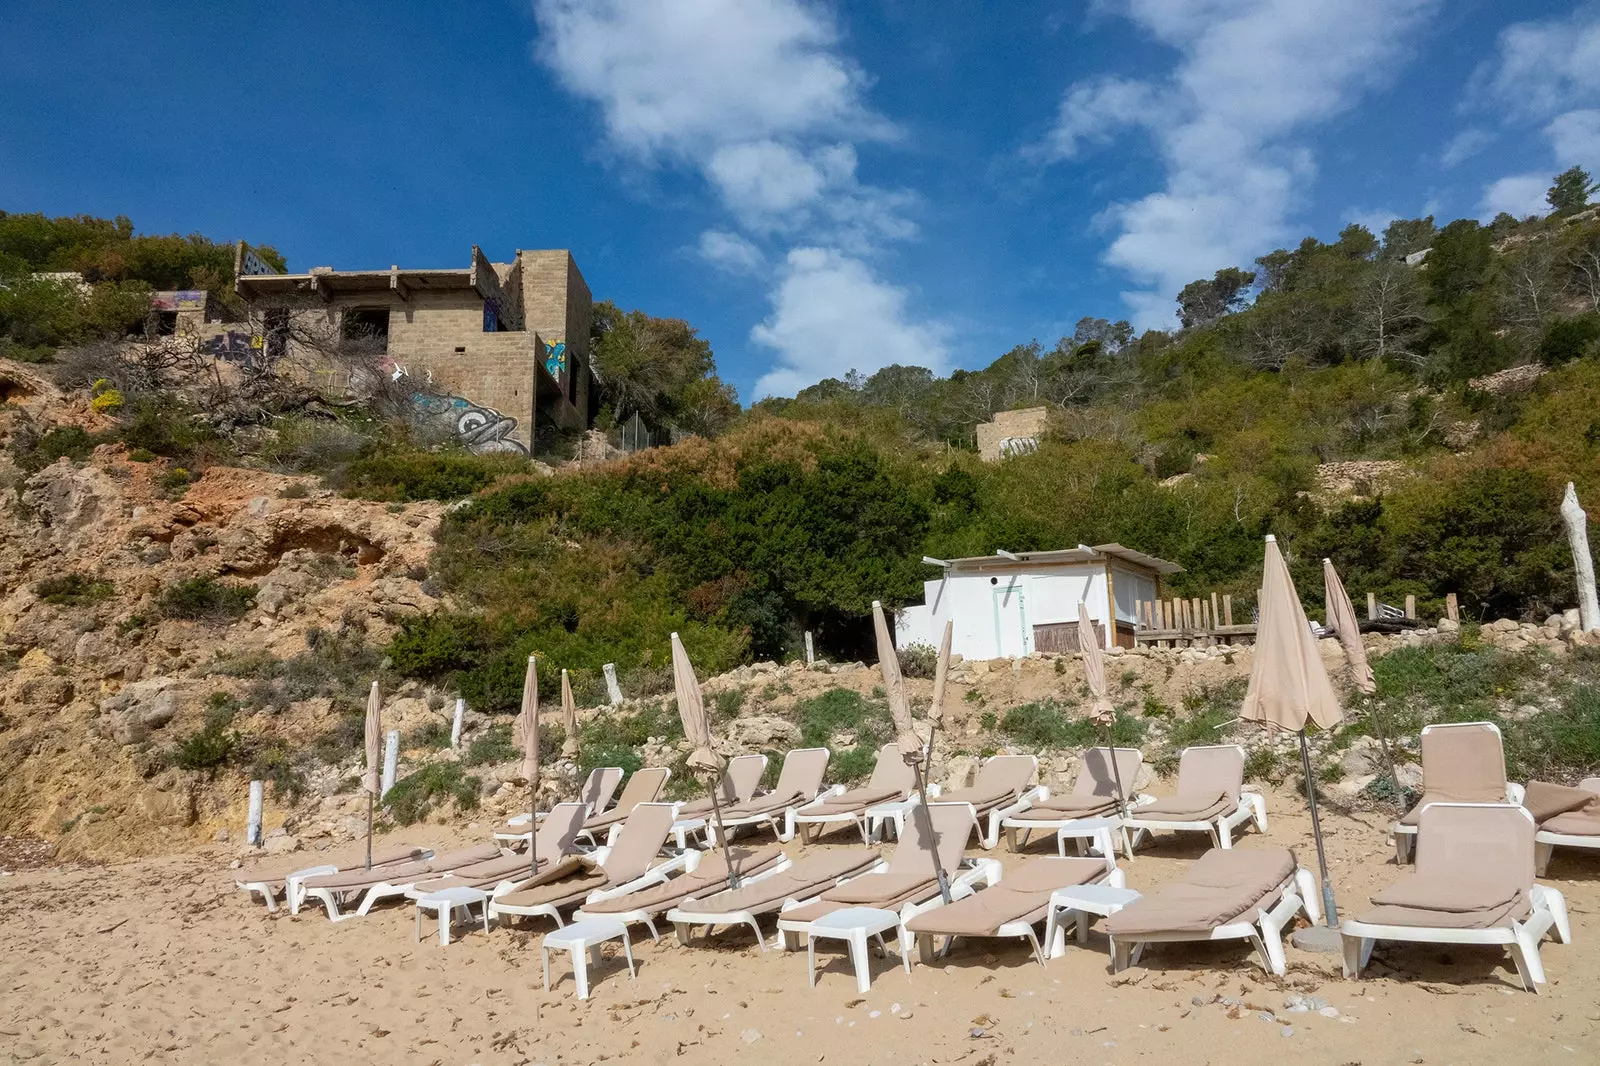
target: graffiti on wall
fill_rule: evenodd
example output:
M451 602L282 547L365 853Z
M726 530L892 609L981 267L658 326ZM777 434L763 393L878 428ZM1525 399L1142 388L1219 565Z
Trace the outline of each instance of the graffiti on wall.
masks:
M263 369L265 363L263 357L263 337L249 332L230 330L204 339L200 345L201 350L216 359L240 366L247 370Z
M552 342L545 342L545 358L544 365L547 373L565 388L568 365L568 357L565 341L558 341Z
M517 428L517 419L476 403L464 397L451 395L425 394L419 392L412 395L413 403L424 416L445 423L463 445L476 454L503 452L527 455L529 449L511 436Z

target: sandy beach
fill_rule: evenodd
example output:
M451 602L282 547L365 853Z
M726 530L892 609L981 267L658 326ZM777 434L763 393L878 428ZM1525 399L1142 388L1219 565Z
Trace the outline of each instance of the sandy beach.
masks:
M102 866L31 870L0 878L0 1062L568 1063L706 1061L987 1064L1063 1058L1084 1063L1450 1063L1592 1061L1600 1042L1600 957L1590 947L1599 931L1600 861L1560 851L1546 880L1567 895L1576 943L1544 945L1549 989L1537 997L1521 990L1508 956L1493 948L1380 946L1366 981L1346 982L1333 959L1290 948L1287 978L1268 977L1243 943L1160 947L1124 975L1111 976L1101 933L1040 968L1022 941L961 942L945 960L905 976L895 955L875 961L872 990L859 997L844 954L828 946L815 990L806 987L804 953L759 952L748 932L728 931L705 946L681 947L668 933L658 945L636 929L637 979L630 981L613 944L589 1002L578 1002L564 952L554 957L554 989L541 988L538 940L547 923L468 931L441 949L430 925L416 943L411 906L384 906L366 918L331 924L319 909L273 915L233 887L226 849ZM1396 874L1381 815L1327 816L1328 847L1342 907L1352 910ZM1130 888L1169 881L1206 848L1201 838L1163 834L1126 867ZM1315 861L1302 799L1284 791L1270 795L1271 832L1244 835L1240 847L1287 844L1311 867ZM440 844L486 838L487 829L415 827L404 836ZM1327 1001L1330 1012L1289 1012L1284 1005L1294 994ZM819 847L861 847L839 832ZM1028 850L1044 854L1055 843L1040 838Z

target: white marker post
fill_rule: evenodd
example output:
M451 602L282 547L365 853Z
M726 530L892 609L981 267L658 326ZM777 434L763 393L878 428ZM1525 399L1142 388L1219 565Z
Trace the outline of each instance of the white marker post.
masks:
M814 664L815 660L813 637L812 631L806 631L804 635L804 640L806 663L809 665Z
M249 803L247 820L246 841L249 846L260 846L263 838L264 782L260 780L254 780L249 783Z
M380 789L380 800L392 788L395 783L397 772L400 736L398 730L392 730L387 733L384 759Z
M622 702L623 696L617 678L615 664L608 663L603 665L603 672L610 702L610 706L614 707Z
M465 701L461 698L457 698L455 706L450 743L451 750L459 750L465 707Z

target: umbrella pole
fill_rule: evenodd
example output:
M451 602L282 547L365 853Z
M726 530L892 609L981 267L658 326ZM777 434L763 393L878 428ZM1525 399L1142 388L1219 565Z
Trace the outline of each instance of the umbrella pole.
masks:
M1117 757L1114 736L1114 718L1113 724L1107 726L1107 746L1110 753L1117 798L1118 819L1126 817L1126 799L1120 776L1120 768Z
M1319 817L1314 778L1305 731L1301 728L1298 732L1313 832L1318 858L1326 925L1331 929L1337 929L1338 923L1335 899L1327 864Z
M530 862L530 876L537 874L537 827L536 809L537 801L536 796L537 782L530 782L530 833L529 840Z
M716 828L716 835L723 849L724 859L729 872L729 889L736 889L740 887L740 880L731 855L731 846L722 823L718 794L721 778L726 774L730 759L724 758L722 770L714 781L711 790L711 795L713 818Z
M365 868L369 871L372 867L372 844L374 799L369 791L368 797L366 851Z
M921 810L927 830L929 854L933 864L942 902L946 905L953 901L948 880L939 859L938 841L933 836L931 815L922 764L919 760L913 766L918 791Z
M1382 714L1375 700L1369 710L1369 716L1378 735L1379 740L1396 794L1396 799L1403 810L1406 806L1404 791L1399 780L1397 770L1382 719Z

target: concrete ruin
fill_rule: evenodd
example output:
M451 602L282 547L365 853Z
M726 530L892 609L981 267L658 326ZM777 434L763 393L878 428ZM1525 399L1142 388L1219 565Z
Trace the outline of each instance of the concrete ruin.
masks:
M1027 454L1036 450L1040 439L1047 428L1049 409L1044 407L997 412L992 421L976 425L976 436L980 457L984 462L995 462L1014 455Z

